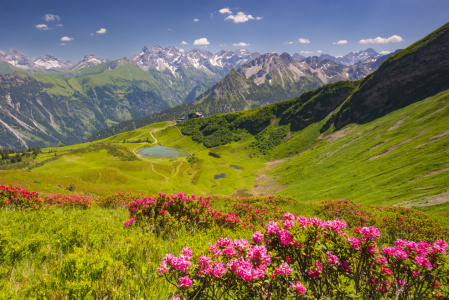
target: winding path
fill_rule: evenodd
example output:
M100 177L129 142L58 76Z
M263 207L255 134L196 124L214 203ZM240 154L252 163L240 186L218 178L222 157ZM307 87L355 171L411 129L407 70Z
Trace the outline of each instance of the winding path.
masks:
M154 165L154 163L150 160L141 156L139 156L136 152L137 149L145 145L146 145L146 143L142 143L142 144L133 149L133 153L140 159L145 161L149 163L151 166L153 172L163 177L167 182L169 181L169 177L166 176L162 174L155 170ZM163 128L157 128L159 129L154 129L151 131L150 132L151 137L154 139L155 143L156 144L157 144L157 140L152 133L159 130Z
M153 172L161 176L168 182L170 178L176 176L181 168L182 164L183 166L184 161L182 161L179 165L175 167L175 169L174 173L169 176L164 175L160 173L154 169L154 163L150 160L137 154L136 151L141 147L147 145L146 143L143 143L133 149L133 153L141 159L149 163L151 166ZM152 138L153 138L155 142L153 142L157 145L158 141L152 133L162 129L164 128L157 128L159 129L154 129L150 131L150 134ZM176 127L180 134L183 136L183 135L179 128L175 125L174 127Z
M157 145L158 142L157 139L154 137L153 132L154 132L161 129L159 128L160 129L155 130L157 129L153 129L152 131L150 131L151 138L152 137Z

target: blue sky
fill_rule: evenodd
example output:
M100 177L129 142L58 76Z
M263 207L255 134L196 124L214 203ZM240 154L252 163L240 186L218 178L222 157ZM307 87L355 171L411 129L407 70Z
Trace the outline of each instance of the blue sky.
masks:
M32 58L44 54L54 54L63 59L77 62L86 54L94 54L101 58L117 59L138 53L144 46L176 46L184 49L203 48L214 53L222 49L235 50L241 48L262 53L273 52L301 53L306 56L324 53L338 56L372 47L377 51L391 51L408 46L449 21L449 0L443 0L275 0L268 1L262 0L233 1L223 0L169 0L155 1L147 0L109 1L83 0L13 0L0 2L0 49L6 52L11 48L15 48Z

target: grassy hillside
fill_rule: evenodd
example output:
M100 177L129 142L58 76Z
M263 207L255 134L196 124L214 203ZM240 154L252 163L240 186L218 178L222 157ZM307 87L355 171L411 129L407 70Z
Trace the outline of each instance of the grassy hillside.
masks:
M118 191L127 191L156 193L160 191L176 192L181 191L203 195L211 194L234 195L254 194L259 195L276 193L297 198L302 201L317 201L325 199L348 199L358 203L402 205L442 213L447 206L449 183L449 164L447 149L449 142L449 90L362 125L352 124L338 131L319 134L325 121L312 122L299 132L291 131L291 124L282 124L282 116L272 123L273 116L267 113L272 107L239 113L220 115L187 123L182 127L174 127L166 122L151 125L97 142L65 147L44 149L44 154L38 155L36 159L2 167L9 168L16 166L16 170L0 171L3 184L23 185L31 189L53 192L61 192L72 183L79 192L102 195ZM171 159L141 157L134 155L138 150L155 145L154 137L158 144L188 151L190 156ZM319 99L320 93L316 93L307 104ZM196 133L188 132L194 128L203 128ZM213 179L215 175L225 174L224 178ZM250 120L260 120L259 125ZM291 114L285 113L283 117L287 118Z
M291 159L278 165L270 174L277 175L282 186L281 194L294 196L305 201L327 199L348 199L364 203L380 203L411 206L432 205L448 201L449 179L449 163L447 146L449 145L449 90L437 95L413 104L369 123L361 125L351 124L339 131L321 135L312 146ZM296 144L296 136L284 142L278 149L272 149L273 153L278 153ZM319 134L319 127L312 124L308 131L314 131L317 137Z
M156 193L162 190L172 192L183 191L200 195L213 194L229 195L250 190L254 183L256 170L263 166L259 159L248 161L248 154L240 151L241 145L230 145L213 151L222 157L218 158L209 155L210 150L187 136L182 135L179 128L170 126L165 122L147 126L132 132L120 134L98 142L54 148L47 148L34 159L30 158L26 159L20 163L4 165L3 169L15 169L7 171L0 171L0 179L3 184L23 185L31 189L49 192L64 192L67 187L73 184L77 191L89 194L103 195L119 191L127 191ZM191 153L190 157L182 157L171 159L158 158L152 159L135 155L139 149L154 146L154 136L157 140L158 144L175 148L179 148ZM214 175L225 174L225 178L214 179ZM242 166L243 169L235 169L229 165Z

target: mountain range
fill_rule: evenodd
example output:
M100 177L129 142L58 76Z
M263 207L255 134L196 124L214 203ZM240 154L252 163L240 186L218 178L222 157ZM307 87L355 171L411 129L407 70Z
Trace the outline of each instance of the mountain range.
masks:
M342 65L327 59L322 60L318 57L309 57L301 61L296 60L287 53L280 54L270 53L259 56L237 69L233 69L222 79L191 102L182 104L145 117L123 122L119 124L105 129L91 136L88 140L96 140L144 126L151 123L175 119L179 117L185 117L189 114L197 111L207 116L219 113L223 113L249 109L262 106L297 97L303 93L317 88L326 84L343 80L360 80L377 69L383 61L400 50L393 53L375 58L370 58L362 62L349 66Z
M301 145L282 155L289 155L300 152L309 146L319 135L323 138L352 124L366 124L409 105L449 90L449 58L446 54L449 49L449 22L447 24L423 39L390 57L374 72L362 79L355 81L339 81L305 93L294 99L280 102L260 108L247 111L241 111L231 114L218 114L209 118L188 120L183 127L182 132L210 148L226 144L239 139L239 134L248 133L254 136L255 140L251 147L257 152L265 154L278 151L277 147L285 147L289 139L304 133L306 129L314 123L314 128L310 128L317 137L308 141L303 140ZM388 131L394 130L403 123L405 120L399 120ZM447 131L430 140L447 136ZM445 95L440 101L446 101ZM429 118L423 114L420 118ZM445 110L444 106L439 110ZM426 130L418 135L424 134Z
M96 136L122 131L116 128L134 128L142 126L155 119L171 119L199 110L206 115L252 108L296 97L304 92L338 80L357 80L377 69L376 62L383 58L372 58L351 66L342 65L329 60L311 57L298 61L286 53L279 55L271 53L262 55L245 50L221 51L215 54L199 49L187 51L173 47L164 48L156 46L151 49L144 47L141 52L126 59L112 61L98 58L93 54L87 55L77 64L64 61L53 55L43 55L33 60L13 48L8 53L0 52L0 71L4 73L0 78L0 133L1 139L0 146L17 148L77 143L89 138L92 134L105 128L110 128ZM127 120L134 120L129 123L120 123Z
M245 49L240 49L235 51L227 50L222 50L215 54L205 50L199 49L195 49L188 51L171 46L164 48L160 46L154 46L151 50L146 46L138 53L132 56L128 59L147 72L152 66L159 71L169 70L175 77L177 74L177 69L187 66L191 66L210 74L210 75L218 73L223 75L229 72L232 68L241 66L241 65L261 55L256 52L251 52ZM6 53L0 50L0 62L7 63L18 69L34 72L45 72L49 70L62 73L69 71L75 71L90 67L106 62L111 60L98 58L93 54L85 55L83 59L77 63L69 61L65 61L52 54L47 54L34 58L29 58L23 53L16 49L12 48ZM383 56L371 48L361 51L353 52L341 57L336 57L326 54L322 54L318 57L323 61L326 59L331 60L337 63L349 66L364 61L369 58L378 58ZM291 56L296 60L301 61L307 58L301 54L296 53ZM3 70L2 73L10 73Z

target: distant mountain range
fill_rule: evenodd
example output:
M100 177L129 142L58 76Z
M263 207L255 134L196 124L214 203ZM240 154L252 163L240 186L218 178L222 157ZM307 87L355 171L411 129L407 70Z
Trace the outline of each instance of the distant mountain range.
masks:
M105 129L93 135L88 139L96 140L127 131L153 123L168 120L173 120L179 117L185 117L189 114L197 111L207 116L216 114L250 109L297 97L304 93L329 83L340 81L352 81L361 79L376 70L384 60L393 54L368 59L351 66L342 65L326 59L322 61L317 57L309 57L301 61L297 61L287 53L280 54L270 53L259 56L238 68L231 70L225 77L206 91L198 96L194 101L176 106L148 116L133 120L125 121L119 124Z
M129 60L136 64L140 68L147 71L153 67L158 71L168 70L175 76L179 75L178 70L183 67L190 66L207 73L210 75L219 74L222 76L227 73L233 68L238 67L259 56L259 53L241 49L235 51L227 50L222 50L216 54L200 49L195 49L188 51L171 46L164 48L155 45L151 50L145 46L142 51L130 57ZM19 69L34 72L44 72L50 70L62 73L76 70L80 70L110 61L109 59L101 59L92 54L86 55L80 62L76 63L69 61L65 61L52 54L48 54L42 55L36 58L29 58L23 53L16 49L12 48L6 53L0 50L0 62L5 62ZM371 48L362 51L352 52L342 57L336 57L326 54L319 55L319 59L323 61L327 59L343 65L349 66L364 61L369 58L377 58L383 56ZM295 60L301 61L308 58L298 53L291 55Z
M342 80L359 80L374 71L385 57L370 51L364 51L377 56L350 66L342 65L331 60L314 57L305 58L295 53L296 59L286 53L279 55L271 53L262 55L245 50L221 51L215 54L199 49L187 51L173 47L164 48L157 46L150 49L144 47L142 51L126 59L112 61L98 58L93 54L87 55L78 63L64 61L53 55L45 55L31 59L19 51L12 48L8 53L0 52L0 99L0 147L21 148L31 146L46 146L81 142L96 132L113 125L121 124L105 131L111 134L128 127L132 129L144 125L153 120L172 119L199 110L206 115L252 108L296 97L305 92L331 82ZM358 54L351 54L353 62ZM134 120L129 123L120 123L128 120Z

